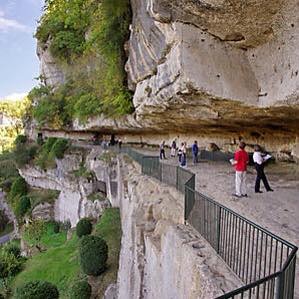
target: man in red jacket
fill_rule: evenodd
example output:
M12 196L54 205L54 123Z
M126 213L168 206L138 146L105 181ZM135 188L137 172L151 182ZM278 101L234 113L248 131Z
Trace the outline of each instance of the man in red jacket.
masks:
M239 150L236 151L234 157L234 161L233 165L235 166L236 174L235 180L236 188L236 193L233 195L239 198L242 197L247 197L246 188L246 177L247 165L249 161L248 153L245 150L246 145L244 142L240 142L239 146Z

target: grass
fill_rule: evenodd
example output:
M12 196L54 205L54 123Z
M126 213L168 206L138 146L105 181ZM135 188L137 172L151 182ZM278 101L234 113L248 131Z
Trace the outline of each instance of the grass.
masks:
M79 240L75 233L70 240L66 241L66 232L54 233L54 224L48 223L46 231L41 240L42 245L47 248L47 250L32 257L26 263L23 271L15 277L12 283L12 290L28 282L34 280L45 280L54 284L58 287L61 299L68 298L68 292L74 280L83 275L80 269L78 257L78 250ZM106 210L94 228L94 234L103 237L107 242L109 249L108 266L107 271L98 277L92 279L98 288L98 298L102 298L106 289L111 283L115 283L117 279L117 275L119 264L119 256L121 240L121 229L119 209L113 208Z
M107 270L100 276L99 275L97 284L99 285L98 292L98 298L102 298L107 287L112 283L116 283L117 279L117 274L119 266L119 257L121 241L121 226L119 209L115 208L109 208L111 209L106 209L99 222L96 224L94 234L100 236L105 239L108 245L109 250L108 263L107 261L108 266Z
M48 226L46 234L42 237L42 244L48 246L48 250L34 256L26 262L24 269L19 275L17 275L13 282L12 287L14 289L32 280L44 280L53 283L58 287L60 294L60 298L68 298L68 291L73 281L80 273L77 251L78 247L78 239L75 233L71 240L66 241L66 233L53 234L51 230L51 226Z

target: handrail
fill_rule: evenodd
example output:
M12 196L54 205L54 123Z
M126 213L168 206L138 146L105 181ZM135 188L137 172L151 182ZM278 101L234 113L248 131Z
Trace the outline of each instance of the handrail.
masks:
M294 288L297 247L266 229L205 195L195 190L195 174L178 166L160 163L159 156L144 155L128 147L124 151L142 165L142 174L150 175L161 181L175 186L177 189L185 194L185 222L189 222L188 219L198 198L203 210L197 210L195 211L203 213L198 232L203 231L202 236L206 239L232 270L245 282L244 286L220 296L215 299L228 299L235 298L239 295L243 298L293 299L294 293ZM176 173L176 180L174 185L173 177L167 177L166 173L163 173L164 167L161 165L167 165L166 169L173 168ZM280 261L279 271L276 270L277 265ZM190 204L192 206L187 215L187 207L190 208ZM274 273L265 274L273 269ZM255 267L253 272L253 263L255 259ZM241 236L241 241L236 239ZM286 260L282 261L286 254ZM251 269L249 275L249 264ZM245 267L247 268L245 277ZM184 184L184 190L181 189ZM265 244L262 243L265 238ZM260 278L261 274L265 276ZM190 224L196 229L192 223ZM264 293L260 296L260 292ZM254 298L251 294L255 294Z

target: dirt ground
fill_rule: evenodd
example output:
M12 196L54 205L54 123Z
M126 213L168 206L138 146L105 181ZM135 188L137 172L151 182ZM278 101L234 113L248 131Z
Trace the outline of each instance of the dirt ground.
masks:
M268 165L265 170L270 185L274 192L267 192L261 182L261 194L254 193L255 175L255 169L250 165L247 174L247 191L248 197L239 199L232 196L235 191L235 173L233 168L229 162L201 161L194 167L190 158L187 163L187 168L196 174L196 189L202 193L210 197L252 221L271 231L273 233L297 246L299 246L299 165L290 163L276 163ZM297 258L295 298L299 298L299 263ZM177 164L177 158L169 158L163 162L171 164ZM141 152L154 154L153 150L143 150ZM166 151L166 157L170 156L169 151Z

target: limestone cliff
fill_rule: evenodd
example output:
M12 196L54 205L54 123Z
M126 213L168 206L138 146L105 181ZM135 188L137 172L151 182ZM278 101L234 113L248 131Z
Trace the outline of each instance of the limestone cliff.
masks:
M213 0L197 1L131 0L133 18L129 42L127 46L128 58L126 66L129 87L134 93L133 101L135 109L135 114L113 120L104 116L93 117L84 124L74 121L72 131L92 131L113 132L129 134L179 134L216 137L233 138L241 136L253 142L271 143L272 137L286 140L279 145L291 152L299 134L299 102L298 98L299 86L299 61L297 55L297 48L299 44L298 25L299 8L295 0L248 1L244 2L235 0L231 1ZM64 79L58 64L55 68L46 50L40 54L43 75L47 77L50 84L62 83Z

